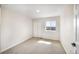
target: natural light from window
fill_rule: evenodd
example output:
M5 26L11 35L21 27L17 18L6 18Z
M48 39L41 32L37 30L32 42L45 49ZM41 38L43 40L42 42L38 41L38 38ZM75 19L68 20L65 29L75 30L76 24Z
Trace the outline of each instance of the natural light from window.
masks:
M55 31L56 29L56 20L51 20L53 21L46 21L45 28L45 30L51 30Z
M47 21L46 23L46 27L56 27L56 21Z
M39 40L41 41L38 41L38 43L47 44L49 45L53 43L49 42L46 41L41 40Z

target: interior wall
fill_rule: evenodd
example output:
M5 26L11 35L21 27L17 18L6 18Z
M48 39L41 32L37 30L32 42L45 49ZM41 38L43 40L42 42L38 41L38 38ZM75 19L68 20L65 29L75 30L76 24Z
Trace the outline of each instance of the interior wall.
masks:
M74 43L75 38L74 40L75 35L74 30L74 6L72 5L67 5L69 6L64 6L63 10L62 8L62 13L60 19L60 35L61 39L60 37L61 41L61 42L67 54L68 53L75 53L74 49L71 44L73 41Z
M9 9L4 6L2 6L2 12L1 10L2 14L2 18L1 31L1 51L3 51L16 45L24 41L25 40L26 40L32 37L32 19L27 17L25 14L21 14L20 12L14 11L9 8Z
M59 40L60 27L60 17L58 16L54 16L56 17L47 17L41 18L33 19L33 36L35 37L39 37L49 39L55 40ZM46 31L45 28L45 23L46 21L50 21L51 20L56 20L56 31Z

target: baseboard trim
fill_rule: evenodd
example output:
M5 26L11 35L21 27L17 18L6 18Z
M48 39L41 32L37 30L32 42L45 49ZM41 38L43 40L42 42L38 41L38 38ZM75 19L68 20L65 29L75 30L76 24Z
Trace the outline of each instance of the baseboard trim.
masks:
M33 36L33 37L40 38L46 39L55 40L59 41L59 40L54 38L50 38L40 37Z
M61 43L61 39L60 42L63 48L64 49L66 54L67 54L67 51L64 46L62 42Z
M9 49L18 45L21 44L23 42L33 37L32 36L30 36L28 38L26 36L24 40L18 42L18 43L16 43L8 47L8 48L5 49L0 51L0 54L8 50ZM26 38L27 38L27 39Z

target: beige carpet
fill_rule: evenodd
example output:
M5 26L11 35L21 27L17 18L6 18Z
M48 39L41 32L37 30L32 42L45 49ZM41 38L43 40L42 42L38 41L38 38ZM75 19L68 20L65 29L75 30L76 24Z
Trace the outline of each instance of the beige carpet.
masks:
M65 52L62 46L59 41L52 40L48 39L36 38L32 38L28 40L10 49L2 53L5 54L65 54Z

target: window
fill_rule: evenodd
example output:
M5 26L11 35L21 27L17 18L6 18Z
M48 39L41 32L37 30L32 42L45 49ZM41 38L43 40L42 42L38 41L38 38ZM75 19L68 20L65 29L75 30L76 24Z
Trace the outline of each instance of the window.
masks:
M56 21L54 20L52 21L46 21L45 28L45 30L56 30Z

